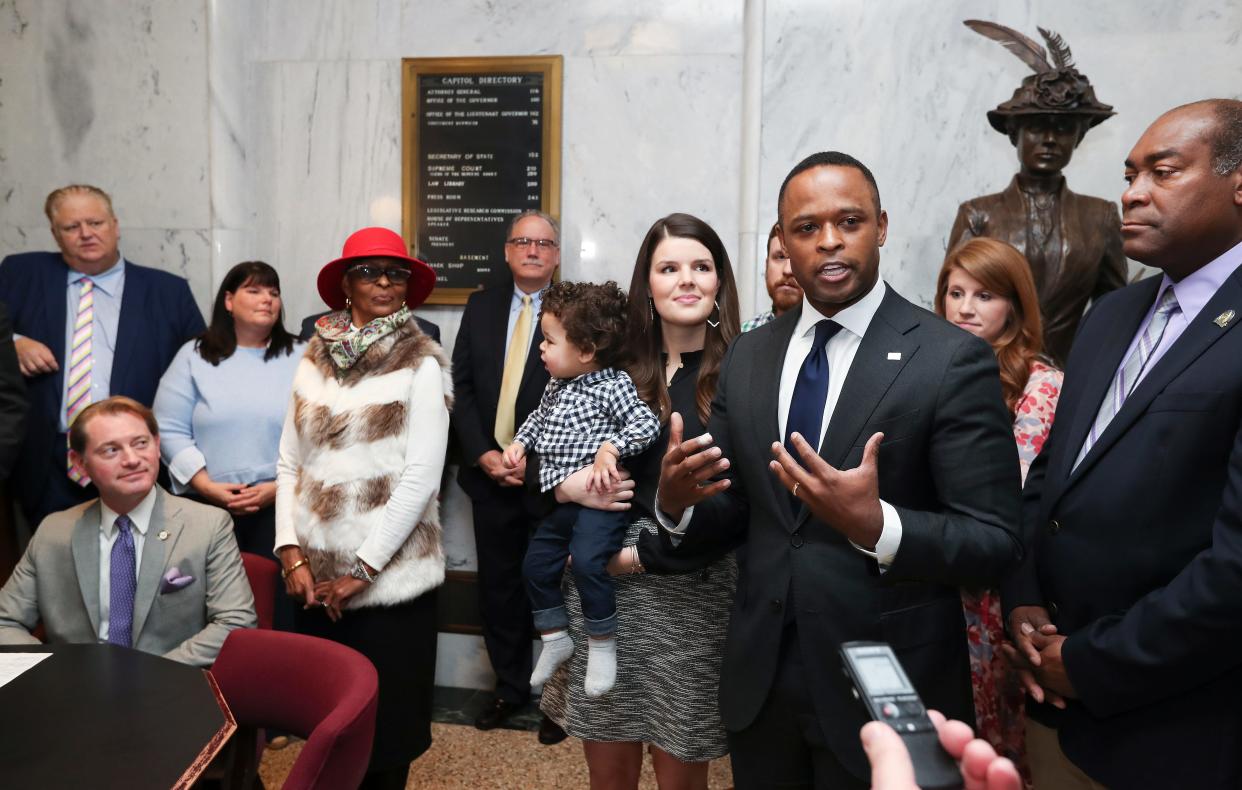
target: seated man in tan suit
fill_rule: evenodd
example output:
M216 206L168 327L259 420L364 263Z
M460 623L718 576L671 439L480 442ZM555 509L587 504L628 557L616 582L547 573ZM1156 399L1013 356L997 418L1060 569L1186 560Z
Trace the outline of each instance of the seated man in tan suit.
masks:
M71 456L85 469L100 491L100 498L48 516L39 527L13 573L0 592L0 644L38 644L30 632L41 621L49 643L110 642L192 665L211 666L230 630L257 625L253 598L232 530L231 517L224 511L171 495L155 485L159 461L158 424L149 409L126 397L113 397L90 405L79 414L70 429Z

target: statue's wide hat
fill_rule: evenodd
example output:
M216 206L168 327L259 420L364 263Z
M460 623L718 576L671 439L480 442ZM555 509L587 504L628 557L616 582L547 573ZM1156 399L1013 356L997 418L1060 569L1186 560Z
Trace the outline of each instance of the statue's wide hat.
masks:
M1084 118L1088 123L1088 128L1093 127L1115 114L1111 105L1103 104L1096 99L1093 89L1086 77L1074 68L1033 74L1025 78L1010 100L987 112L988 119L993 128L1002 133L1009 133L1008 119L1018 117L1034 115L1070 115Z
M1069 47L1059 35L1043 28L1037 28L1048 45L1048 49L1015 30L999 24L976 20L967 20L964 24L982 35L998 42L1036 72L1026 77L1010 99L986 114L993 128L1002 133L1009 133L1009 119L1038 115L1069 115L1085 119L1090 129L1115 114L1112 107L1099 101L1087 77L1075 68Z

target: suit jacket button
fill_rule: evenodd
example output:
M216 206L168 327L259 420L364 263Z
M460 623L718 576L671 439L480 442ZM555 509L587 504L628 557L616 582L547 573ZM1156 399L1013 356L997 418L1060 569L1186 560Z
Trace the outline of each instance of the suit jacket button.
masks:
M1057 604L1053 601L1048 601L1047 608L1048 612L1051 617L1056 617L1058 612L1058 608Z
M772 599L771 603L771 607L773 611L779 612L781 609L782 603L780 599Z
M791 537L791 546L796 549L804 545L804 541L803 537L799 532L795 531Z
M1048 527L1049 534L1054 535L1058 534L1061 530L1061 526L1058 521L1054 519L1049 522Z

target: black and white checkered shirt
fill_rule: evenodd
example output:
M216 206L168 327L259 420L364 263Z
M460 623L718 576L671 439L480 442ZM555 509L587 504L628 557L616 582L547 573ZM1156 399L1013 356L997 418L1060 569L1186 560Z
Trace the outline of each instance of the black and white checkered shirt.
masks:
M640 399L629 375L610 367L569 379L552 379L547 386L538 408L529 415L513 439L521 443L527 452L538 451L540 464L539 475L541 491L547 491L581 468L593 464L596 452L605 441L610 442L624 458L642 451L656 440L660 432L659 418Z

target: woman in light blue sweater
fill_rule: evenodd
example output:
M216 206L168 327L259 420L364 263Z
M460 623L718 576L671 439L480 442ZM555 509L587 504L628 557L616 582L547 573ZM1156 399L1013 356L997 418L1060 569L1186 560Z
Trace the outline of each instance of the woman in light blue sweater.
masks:
M274 542L274 512L276 465L279 443L294 374L304 348L284 327L278 273L268 264L254 260L237 264L228 272L216 296L209 329L180 349L161 381L153 406L160 426L161 454L169 470L173 491L228 509L232 515L240 550L270 556Z

